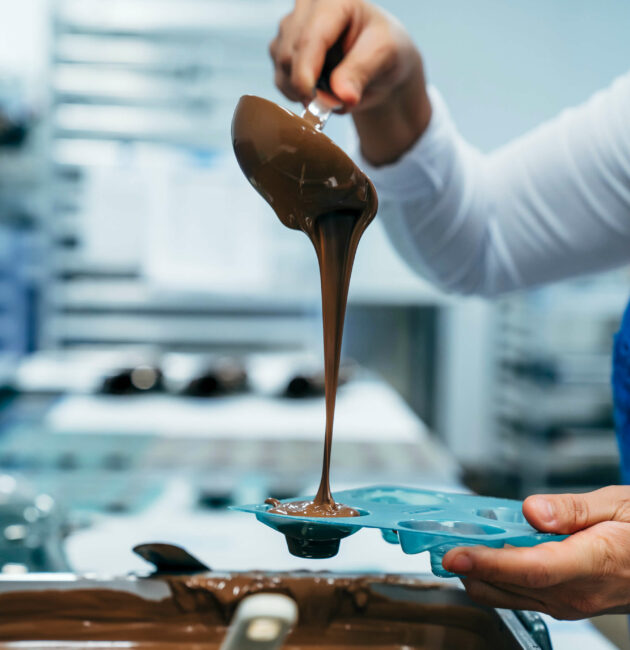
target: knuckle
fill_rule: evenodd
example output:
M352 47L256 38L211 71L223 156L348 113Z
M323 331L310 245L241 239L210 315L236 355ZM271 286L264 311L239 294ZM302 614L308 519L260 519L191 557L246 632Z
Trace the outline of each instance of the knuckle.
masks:
M593 569L596 575L605 576L617 575L620 569L619 554L619 549L623 548L623 544L619 544L626 536L625 531L620 531L619 526L612 522L604 522L598 526L598 533L593 540L593 558L594 564Z
M280 20L279 25L279 33L282 34L289 30L290 27L292 14L287 14Z
M630 522L630 493L624 491L624 496L617 499L617 504L615 509L614 518L619 521Z
M312 37L307 31L303 31L297 38L295 43L296 49L302 50L308 48L312 41Z
M278 89L289 99L293 101L299 101L300 97L288 80L284 74L280 72L276 72L275 79L275 84Z
M568 494L563 500L563 506L568 512L570 521L577 527L583 527L589 522L589 510L587 501L580 495Z
M308 86L308 82L305 80L303 70L300 69L299 66L295 66L288 72L288 77L292 86L297 92L305 97L308 96L311 90Z
M283 48L283 49L277 52L275 60L277 66L278 66L288 75L291 71L293 59L292 54L288 50Z

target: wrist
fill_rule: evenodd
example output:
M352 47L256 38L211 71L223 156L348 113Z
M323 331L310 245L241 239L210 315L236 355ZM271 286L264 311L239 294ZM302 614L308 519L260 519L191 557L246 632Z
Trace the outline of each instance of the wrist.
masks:
M419 71L391 92L386 102L352 114L360 142L362 155L373 166L389 165L397 160L417 142L429 125L432 113L432 109L422 71L422 64L419 60Z

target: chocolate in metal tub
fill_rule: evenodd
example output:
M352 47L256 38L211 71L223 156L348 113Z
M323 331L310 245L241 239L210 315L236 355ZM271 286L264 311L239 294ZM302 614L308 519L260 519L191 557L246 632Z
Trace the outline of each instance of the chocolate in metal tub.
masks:
M161 574L148 577L95 578L70 574L36 574L0 577L0 647L113 648L128 647L159 650L189 649L212 650L219 648L236 606L247 595L263 592L280 593L293 597L299 607L299 623L285 642L287 650L369 648L380 650L546 650L551 647L542 620L534 616L533 627L513 611L488 609L472 603L462 590L416 575L347 575L305 572L279 573L256 572L238 573L203 572L192 574Z

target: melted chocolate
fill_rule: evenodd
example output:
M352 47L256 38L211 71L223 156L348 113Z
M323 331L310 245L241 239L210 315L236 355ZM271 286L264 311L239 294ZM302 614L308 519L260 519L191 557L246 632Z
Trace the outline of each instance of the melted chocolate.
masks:
M343 329L350 277L357 245L365 229L375 216L377 209L377 195L372 183L344 152L309 122L269 101L253 96L243 96L237 105L232 124L232 137L234 150L240 166L249 181L274 210L279 218L287 227L305 232L313 244L318 258L321 280L324 343L326 416L325 440L321 482L314 501L297 503L272 510L276 513L311 516L358 516L358 511L334 503L330 487L330 463L335 405Z
M320 517L355 517L361 514L355 509L333 501L333 504L325 503L319 504L317 500L311 501L295 501L287 503L283 503L278 500L273 498L265 499L265 503L271 505L270 513L297 516Z
M160 600L149 600L121 590L107 589L28 590L0 594L0 648L14 647L12 641L40 641L54 642L54 647L82 647L88 641L101 641L100 647L120 647L121 641L137 648L163 650L219 649L238 603L249 595L264 592L286 594L297 602L300 620L283 647L289 650L327 650L369 648L376 650L498 650L519 648L495 612L473 605L462 591L425 583L410 576L334 576L327 574L296 573L292 574L252 572L240 574L201 574L193 576L163 578L170 588L170 596Z

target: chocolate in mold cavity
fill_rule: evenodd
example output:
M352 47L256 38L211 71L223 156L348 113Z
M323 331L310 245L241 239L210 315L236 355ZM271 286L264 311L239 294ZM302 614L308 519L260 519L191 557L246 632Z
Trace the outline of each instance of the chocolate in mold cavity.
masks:
M305 232L313 244L318 258L321 282L324 346L326 417L325 439L321 481L313 504L303 502L290 509L283 503L284 514L336 517L358 516L357 510L335 504L330 487L330 462L336 394L338 381L341 345L349 284L356 249L363 233L376 214L378 203L376 192L370 180L338 146L306 120L266 100L252 96L242 96L236 108L232 123L232 142L239 165L251 184L270 205L285 226Z
M360 512L353 508L333 501L332 505L328 504L318 504L315 500L311 501L296 501L287 503L283 503L276 499L271 498L264 501L265 503L274 506L266 512L271 514L275 514L310 517L353 517L360 516Z

